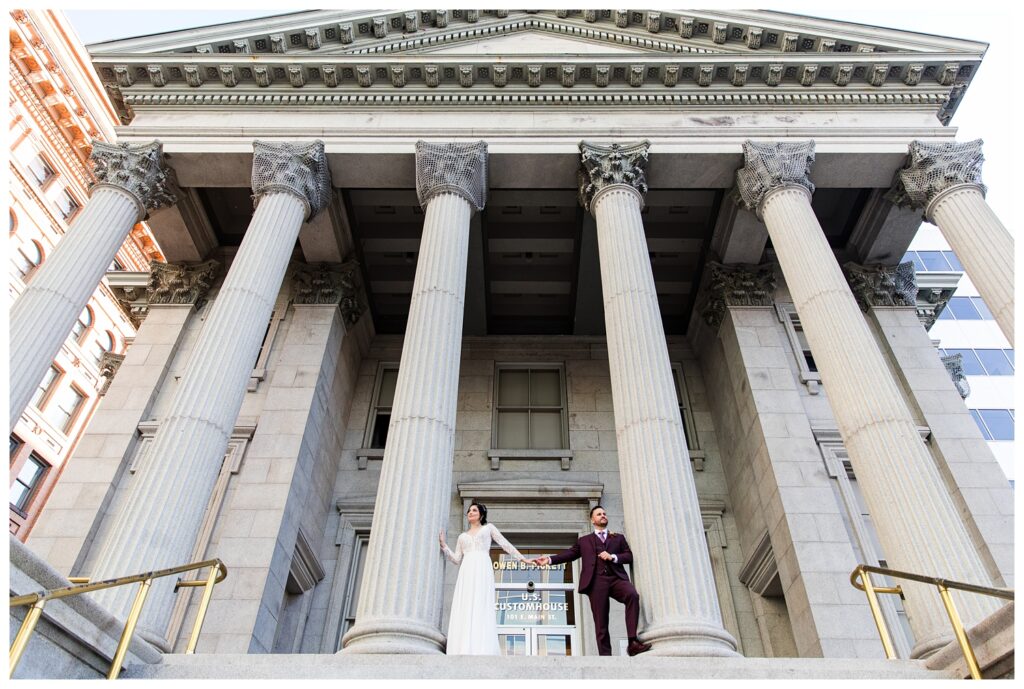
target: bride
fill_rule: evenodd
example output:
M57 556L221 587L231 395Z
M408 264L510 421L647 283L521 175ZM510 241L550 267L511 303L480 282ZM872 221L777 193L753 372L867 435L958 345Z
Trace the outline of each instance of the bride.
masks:
M446 544L443 529L439 536L441 549L447 559L460 567L451 608L446 651L447 655L500 655L495 612L495 592L493 568L489 553L492 540L519 562L534 563L525 558L506 540L495 526L487 523L487 507L474 501L467 510L467 519L470 525L469 529L458 537L454 553Z

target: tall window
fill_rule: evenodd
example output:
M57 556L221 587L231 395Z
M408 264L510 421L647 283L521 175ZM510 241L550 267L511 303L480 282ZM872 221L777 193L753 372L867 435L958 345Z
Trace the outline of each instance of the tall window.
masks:
M508 364L499 364L495 376L494 447L504 449L559 449L568 447L564 376L562 366L535 366Z
M10 506L24 516L24 515L49 467L50 466L33 452L26 460L10 488Z
M372 404L368 421L365 442L365 447L380 449L385 447L397 381L398 365L391 363L382 363L379 367Z
M1014 441L1014 426L1015 414L1013 409L970 409L971 414L986 440L1005 441Z
M689 450L699 449L699 441L691 411L689 400L684 378L682 365L678 363L673 363L672 366L674 384L681 417L683 424L686 442Z
M347 586L345 596L345 603L340 632L338 636L339 651L341 639L355 624L359 601L359 597L369 540L370 532L361 532L356 534Z
M71 334L73 339L77 342L81 342L82 338L93 323L93 315L91 309L87 306L82 312L76 322L73 326Z
M23 444L21 440L12 434L9 439L10 443L10 457L12 461L16 455Z
M61 375L62 371L55 366L51 365L41 382L31 401L31 405L39 409L41 409L52 394Z
M800 381L805 384L811 394L817 394L821 380L813 355L794 304L788 303L777 303L776 308L778 317L785 329L797 361Z
M33 240L31 240L22 244L17 250L13 252L12 259L23 281L27 283L30 279L32 274L38 267L41 263L43 259L43 254L39 243Z
M46 186L49 181L55 176L54 170L44 158L40 155L36 155L28 164L28 168L38 182L40 186Z
M57 391L46 405L45 416L51 424L65 434L70 431L86 396L71 384Z
M56 200L56 205L60 213L66 222L70 220L81 206L70 193L65 189L58 194Z

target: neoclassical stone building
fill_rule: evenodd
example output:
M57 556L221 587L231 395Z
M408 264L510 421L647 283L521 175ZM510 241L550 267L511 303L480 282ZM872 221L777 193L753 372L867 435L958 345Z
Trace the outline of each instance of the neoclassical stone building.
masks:
M51 290L25 293L59 317L35 326L59 344L127 229L147 212L169 263L147 277L149 314L28 546L61 574L104 578L220 556L230 574L217 588L198 650L206 654L339 653L338 668L364 654L442 654L455 575L438 550L437 531L460 532L469 501L483 501L503 533L526 554L553 553L587 532L589 507L601 503L631 543L642 604L641 636L662 656L882 658L867 602L848 580L858 561L983 585L1013 586L1012 494L926 330L951 290L916 284L912 266L897 265L924 216L939 226L1012 343L1012 238L984 201L981 142L957 141L949 122L983 56L985 44L769 12L430 10L385 13L307 12L91 46L94 64L121 109L120 147L96 147L100 180L69 237L82 237L73 270L53 273ZM596 654L587 599L574 592L578 568L520 568L495 549L496 613L506 655ZM884 608L902 658L926 658L953 638L935 591L911 583ZM145 639L166 651L180 650L196 601L157 581L140 625ZM46 351L14 349L11 412L40 378ZM963 619L972 626L998 611L996 599L953 593ZM96 595L114 615L126 614L134 589ZM613 609L617 650L625 632Z

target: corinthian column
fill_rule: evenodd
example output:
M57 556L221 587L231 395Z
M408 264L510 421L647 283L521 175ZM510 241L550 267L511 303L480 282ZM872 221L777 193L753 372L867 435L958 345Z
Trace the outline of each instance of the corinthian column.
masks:
M416 143L416 176L418 197L426 212L386 447L374 510L375 529L370 538L355 625L343 638L345 653L443 653L445 638L440 629L444 562L437 545L437 533L447 522L450 502L456 408L471 214L485 206L487 149L484 142L465 144L431 144L421 141Z
M635 559L637 585L648 624L641 637L653 645L652 653L663 655L719 656L736 655L736 642L723 626L677 399L641 214L647 186L645 176L649 143L600 146L581 141L580 201L596 218L604 308L625 522Z
M981 149L982 139L960 143L954 142L930 143L915 141L910 144L908 165L898 172L892 194L896 203L924 209L924 219L938 226L993 314L1005 337L1014 344L1014 241L1010 234L985 200L986 189L981 180L981 170L984 159Z
M744 206L757 212L765 223L818 368L840 432L881 541L886 560L894 569L990 586L990 578L944 485L934 462L918 434L914 420L865 321L810 205L813 185L808 178L814 155L814 142L764 144L744 142L745 167L737 172L737 183ZM909 619L916 638L913 657L925 656L952 639L950 624L935 588L912 582L899 582L904 589ZM999 607L993 598L953 593L962 618L969 628Z
M73 326L132 227L147 216L147 210L174 203L169 172L163 165L162 144L157 141L146 145L111 144L93 142L92 158L98 182L92 187L90 200L74 220L66 234L13 305L10 314L10 428L14 426Z
M189 560L234 425L247 388L248 381L302 223L329 204L330 182L322 141L309 144L254 143L253 190L257 206L238 251L197 340L170 407L154 438L148 461L141 466L129 494L97 556L93 580L186 564ZM171 610L173 581L156 581L152 587L140 627L158 634L165 630ZM120 587L99 592L96 599L118 616L127 613L135 594L134 587Z

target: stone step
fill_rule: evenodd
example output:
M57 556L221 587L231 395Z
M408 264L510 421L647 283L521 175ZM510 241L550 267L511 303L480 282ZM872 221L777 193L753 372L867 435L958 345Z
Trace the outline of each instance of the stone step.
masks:
M947 674L929 670L919 661L872 659L666 657L648 656L630 657L503 657L399 655L227 654L191 655L165 655L162 663L154 665L137 664L127 668L120 677L144 679L458 679L694 679L946 679Z

